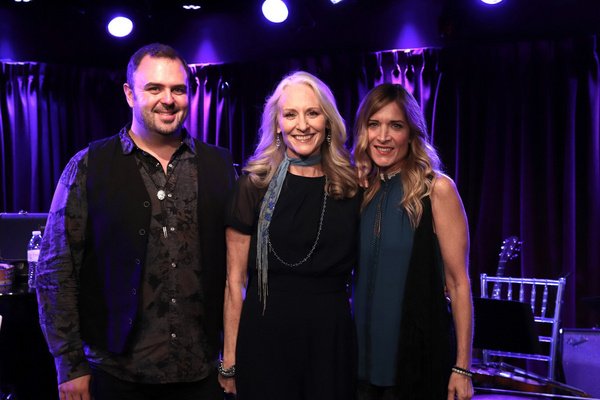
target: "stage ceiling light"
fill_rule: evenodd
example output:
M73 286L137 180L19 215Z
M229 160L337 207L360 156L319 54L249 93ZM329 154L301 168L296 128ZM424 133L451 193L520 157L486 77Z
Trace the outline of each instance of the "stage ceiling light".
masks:
M286 5L283 1L279 0L265 0L262 6L262 11L264 16L270 21L276 23L280 23L286 20L288 16L288 9Z
M332 4L337 4L343 1L344 0L330 0Z
M503 0L480 0L484 3L492 5L500 3Z
M124 37L130 34L133 29L133 24L130 19L125 17L119 16L120 17L113 18L108 25L108 30L113 36L118 37Z

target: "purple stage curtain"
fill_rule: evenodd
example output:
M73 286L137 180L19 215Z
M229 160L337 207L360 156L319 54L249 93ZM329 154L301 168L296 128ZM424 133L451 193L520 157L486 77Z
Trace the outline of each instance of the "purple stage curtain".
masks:
M494 275L503 238L516 234L523 243L519 258L508 262L505 275L553 279L565 276L567 281L562 319L564 327L590 328L598 323L599 317L581 298L600 295L600 175L599 120L600 94L597 38L585 38L517 43L446 50L440 56L441 77L436 102L434 142L442 150L448 173L455 178L464 201L471 225L471 275L475 294L479 293L478 276L482 271Z
M215 65L191 65L190 114L185 124L195 138L228 148L240 167L253 151L265 98L285 74L300 69L316 74L331 87L350 133L359 102L368 90L382 82L401 83L410 89L422 106L435 144L445 164L445 172L456 180L471 226L471 276L474 294L479 296L479 273L495 274L502 240L514 234L523 241L521 255L508 263L506 275L545 278L568 277L562 326L588 328L596 324L599 318L580 298L599 295L600 217L600 182L598 48L595 37L583 38L404 51L396 50L364 54L343 54ZM0 94L0 189L2 193L1 211L47 212L54 188L68 159L93 140L112 135L132 118L121 88L126 72L36 63L1 63Z
M0 63L2 74L0 78L0 156L2 163L0 167L0 188L2 195L1 212L17 212L21 210L32 212L47 212L50 206L52 195L61 172L70 158L90 142L116 132L130 114L128 105L124 100L122 85L124 74L98 69L30 63Z

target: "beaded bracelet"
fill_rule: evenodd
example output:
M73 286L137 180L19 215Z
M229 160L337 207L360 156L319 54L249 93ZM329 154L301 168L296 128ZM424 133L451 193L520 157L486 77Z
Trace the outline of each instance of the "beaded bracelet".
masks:
M223 376L223 377L230 378L235 377L235 368L236 368L235 364L230 367L231 368L225 369L223 365L222 359L219 364L218 369L219 374Z
M473 376L473 372L472 371L461 368L455 365L455 366L452 367L452 372L453 372L464 375L470 378L474 377Z

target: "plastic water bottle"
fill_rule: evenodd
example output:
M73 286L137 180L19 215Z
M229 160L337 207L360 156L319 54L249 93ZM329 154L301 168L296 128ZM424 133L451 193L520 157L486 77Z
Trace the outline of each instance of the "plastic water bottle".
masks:
M33 231L32 236L29 242L27 250L27 259L29 268L28 273L28 284L30 288L36 288L36 273L42 239L41 231Z

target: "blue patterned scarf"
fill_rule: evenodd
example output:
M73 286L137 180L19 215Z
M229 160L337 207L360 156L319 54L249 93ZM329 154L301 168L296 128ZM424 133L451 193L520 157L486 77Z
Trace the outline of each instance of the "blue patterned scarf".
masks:
M274 209L279 197L281 190L289 165L304 166L310 166L315 165L321 162L322 158L320 153L309 157L305 159L295 158L290 158L286 152L284 158L270 182L266 193L263 199L261 206L258 223L257 254L258 285L259 297L263 302L263 314L266 307L266 297L268 293L268 256L269 252L268 237L268 232Z

